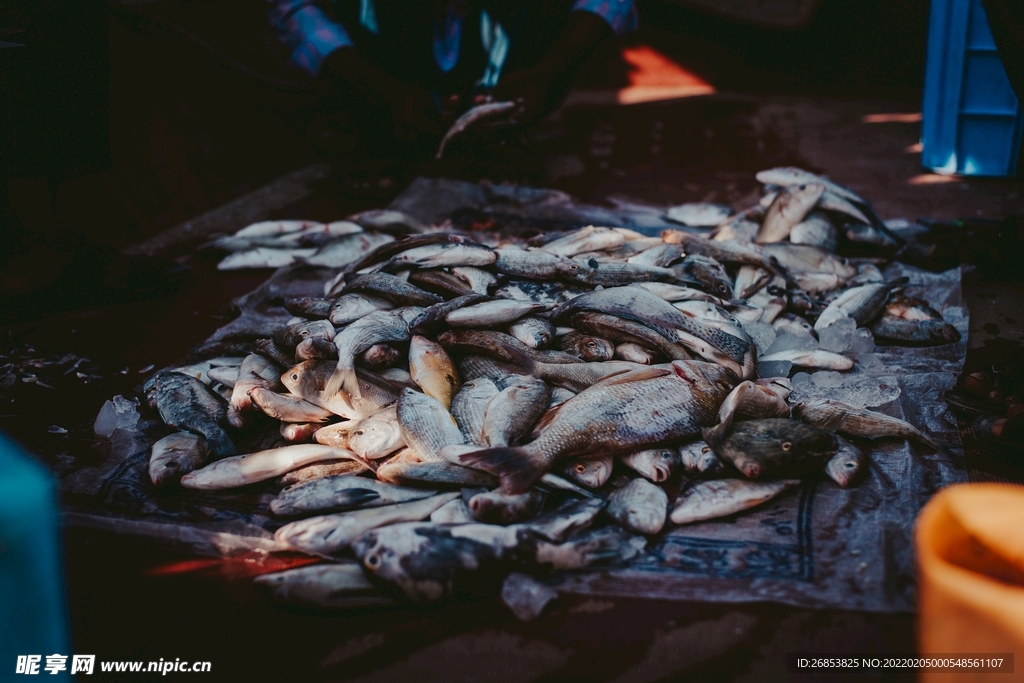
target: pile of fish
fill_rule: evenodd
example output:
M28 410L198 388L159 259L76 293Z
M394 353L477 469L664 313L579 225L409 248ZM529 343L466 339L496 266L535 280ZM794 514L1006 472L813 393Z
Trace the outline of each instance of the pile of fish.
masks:
M179 429L153 446L149 472L154 484L214 491L276 481L270 512L283 522L274 538L292 548L337 562L259 578L275 594L327 606L380 588L416 601L434 601L453 595L494 594L509 573L539 574L629 560L669 524L681 525L733 515L766 502L810 477L826 476L841 487L851 486L865 467L865 443L874 438L912 439L931 449L944 448L906 421L835 400L817 399L790 405L790 373L796 369L852 370L882 342L941 344L958 340L956 330L901 282L885 282L875 257L852 261L836 254L840 245L896 243L862 198L825 179L797 169L773 169L757 175L768 188L766 203L737 213L705 205L676 207L667 217L697 226L650 237L627 229L594 226L522 240L498 237L485 244L466 236L420 227L413 236L383 239L325 282L324 296L283 302L294 318L243 358L223 358L158 373L143 386L148 400L169 427ZM238 455L234 438L270 420L279 421L282 445ZM302 225L267 241L330 232ZM247 229L227 240L249 238L260 230ZM390 211L391 225L412 223Z

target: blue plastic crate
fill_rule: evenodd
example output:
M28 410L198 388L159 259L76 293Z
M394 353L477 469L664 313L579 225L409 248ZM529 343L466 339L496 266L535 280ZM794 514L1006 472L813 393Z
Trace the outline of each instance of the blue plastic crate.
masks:
M938 173L980 176L1011 176L1015 174L1024 120L1019 103L1012 89L996 50L981 0L932 0L922 112L922 165Z

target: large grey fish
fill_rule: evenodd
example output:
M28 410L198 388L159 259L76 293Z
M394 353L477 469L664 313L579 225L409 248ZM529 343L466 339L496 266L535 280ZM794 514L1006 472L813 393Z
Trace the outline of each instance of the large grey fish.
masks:
M446 146L453 138L482 120L502 115L513 116L513 111L520 107L519 103L512 101L502 101L498 102L488 102L474 106L461 115L452 125L445 134L441 141L435 159L441 159Z
M551 394L551 389L543 380L530 376L517 376L498 394L487 404L482 426L482 437L489 447L498 447L514 445L527 434L536 422L547 409Z
M428 292L406 282L400 278L386 273L368 273L357 277L349 283L341 290L341 294L356 293L366 293L387 299L401 306L429 306L444 301L442 297Z
M464 306L448 314L445 319L448 324L454 326L464 326L483 327L503 325L514 321L525 316L549 309L547 305L503 299L498 299Z
M637 478L630 481L627 485L612 492L609 496L605 513L625 529L646 535L652 535L658 533L664 525L668 514L668 497L662 488L643 478Z
M552 320L566 319L576 312L590 310L637 321L654 329L673 342L678 341L689 348L694 344L691 340L695 337L715 347L734 361L741 363L750 345L742 339L710 327L679 311L663 299L640 287L627 286L606 289L582 295L558 306L552 316ZM690 338L681 338L680 331Z
M367 293L357 294L353 293L343 295L337 298L331 306L328 315L330 322L339 327L344 327L376 311L393 309L396 305L390 300Z
M548 320L533 316L527 316L516 321L507 328L507 332L527 346L535 349L547 347L555 336L555 328Z
M157 410L164 423L171 427L201 435L205 438L211 455L217 458L232 455L237 452L233 442L221 425L227 418L228 404L226 400L214 392L202 382L190 376L175 372L162 372L155 377L153 385Z
M716 480L695 481L682 491L675 503L670 516L672 522L680 525L728 516L762 504L801 482L797 479L766 481L754 481L742 479L720 479Z
M332 397L342 390L355 402L361 401L362 396L354 366L355 357L376 344L391 342L402 342L410 340L410 332L407 320L400 309L395 311L378 311L370 314L344 328L334 340L338 350L338 360L335 371L324 386L324 396Z
M183 487L205 490L213 490L243 486L273 478L292 470L312 463L353 456L348 451L318 444L298 444L226 458L183 476L181 482Z
M793 407L793 416L807 423L825 430L841 432L848 435L872 439L887 437L895 437L916 440L937 451L944 451L943 446L906 421L876 412L831 399L815 399L802 402Z
M620 261L600 261L594 258L575 257L562 263L559 269L559 275L566 280L583 283L593 286L619 286L637 282L660 281L673 281L679 279L679 275L672 269Z
M525 446L488 449L460 456L461 463L500 475L504 492L517 493L524 491L559 460L595 453L627 453L657 444L681 440L693 435L713 420L715 412L731 387L731 372L715 365L690 361L674 361L669 370L647 367L643 370L596 384L546 414L539 425L537 439ZM648 378L636 380L637 375Z
M855 320L858 326L862 326L879 315L883 311L891 289L890 285L883 283L879 284L867 284L848 289L830 303L820 315L814 325L814 329L819 332L836 321L845 317L849 317Z
M355 376L359 383L362 400L358 402L352 401L346 392L328 394L325 390L328 379L332 377L337 365L333 360L309 360L294 366L282 375L281 380L291 393L347 419L356 419L364 417L398 399L399 387L375 373L359 368L355 369Z
M505 495L498 490L476 494L467 503L473 517L476 521L493 524L507 525L527 520L535 515L540 509L543 504L545 495L534 488L524 493L512 496Z
M656 483L663 483L671 477L675 469L680 463L680 456L678 451L671 447L662 447L660 448L646 449L627 454L621 454L617 457L621 462L646 478Z
M256 387L250 392L252 401L256 406L268 416L286 423L325 423L334 418L334 413L327 409L298 397L290 394L282 394L260 387Z
M498 256L491 248L481 244L470 242L462 243L442 243L416 247L394 255L379 267L382 272L393 272L415 268L443 268L463 266L486 266L492 264Z
M209 453L205 440L200 436L186 432L177 432L163 438L153 444L149 464L149 475L153 485L162 486L178 483L182 476L201 467L206 463Z
M345 549L362 534L373 528L425 519L442 505L458 497L459 493L451 492L399 504L307 518L290 523L277 530L274 535L275 540L285 543L301 551L324 555L329 555Z
M502 526L483 524L443 525L431 524L395 524L366 532L352 544L353 550L365 569L374 580L392 586L407 598L416 602L435 602L455 596L476 597L492 597L498 593L505 576L515 569L542 571L579 569L601 562L621 562L636 556L643 547L621 529L610 528L588 533L561 544L551 544L523 525Z
M395 600L384 595L366 577L360 564L322 564L300 567L258 576L253 579L253 584L267 593L275 602L321 609L346 609L395 605Z
M392 404L382 408L366 417L356 421L350 426L347 435L347 448L366 460L375 460L386 456L406 446L397 417L397 404Z
M732 465L749 479L799 477L822 469L839 447L834 433L790 419L769 418L735 423L723 439L715 443L705 439L719 457Z
M779 192L769 207L755 241L761 243L778 242L787 239L793 227L804 219L821 197L825 190L825 185L818 183L808 183L789 187Z
M755 419L788 417L790 410L785 398L774 391L771 385L756 384L748 380L737 385L724 400L718 411L718 425L703 430L703 435L706 442L713 445L721 440L732 425L735 419Z
M574 328L587 333L619 343L633 343L659 351L671 360L690 360L690 355L681 345L668 340L662 335L641 323L598 312L586 311L573 315L571 321Z
M273 390L280 388L280 374L283 369L262 355L254 353L245 357L239 369L237 378L233 387L227 417L228 423L237 428L244 426L244 411L251 409L252 403L250 392L257 387Z
M560 256L569 257L586 252L599 251L616 248L625 243L626 236L612 228L596 227L591 225L571 232L564 236L547 243L542 247L546 252Z
M575 458L565 463L561 470L563 475L573 482L587 488L594 489L602 487L610 478L614 465L613 455L607 454L602 454L593 456Z
M402 487L365 477L352 475L338 475L323 478L285 488L268 506L275 515L286 516L315 512L319 513L385 506L427 498L439 492L435 491Z
M477 378L463 384L461 388L452 400L451 413L463 434L466 443L481 446L487 445L483 435L483 423L487 404L500 392L494 382L486 378Z
M397 415L403 439L410 449L424 462L441 461L440 450L443 446L464 444L464 439L456 421L441 403L427 395L410 389L404 389L399 397L397 407Z
M732 283L722 264L713 258L698 254L688 254L683 260L678 268L686 280L696 282L708 292L726 300L731 299L733 295Z
M429 396L439 401L446 409L450 409L453 397L461 388L461 381L454 363L448 355L443 346L422 336L414 335L411 340L409 351L409 369L412 380Z

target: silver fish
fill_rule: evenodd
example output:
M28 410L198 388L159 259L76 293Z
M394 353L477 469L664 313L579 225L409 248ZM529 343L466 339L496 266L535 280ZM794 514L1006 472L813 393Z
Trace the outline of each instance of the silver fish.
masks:
M848 435L872 439L886 437L893 437L917 440L933 450L944 451L943 446L906 421L835 400L827 399L816 399L803 402L793 407L794 417L825 430L841 432Z
M177 432L161 439L153 444L149 464L149 476L155 486L164 486L177 483L183 475L202 467L206 463L209 454L204 437L186 432Z
M378 267L384 272L392 272L414 268L436 268L470 266L486 266L492 264L498 256L491 248L484 245L468 242L462 243L447 243L427 245L413 248L392 256L389 260Z
M418 500L436 495L437 491L401 487L365 477L352 475L339 475L327 477L285 488L270 504L270 511L277 515L286 516L315 512L321 513L386 506Z
M281 387L279 378L282 368L260 354L253 353L245 357L240 367L234 384L227 414L227 419L230 424L238 429L244 426L244 419L243 412L252 408L252 403L250 392L255 388L259 387L270 390L275 390Z
M483 295L487 295L490 287L497 283L497 279L493 274L486 270L477 267L467 266L457 266L450 269L451 273L468 284L472 292ZM498 255L497 251L492 251L494 258L491 263L495 261Z
M509 334L527 346L536 349L545 347L554 339L555 328L548 320L534 316L527 316L516 321L506 330Z
M810 349L808 350L791 350L774 353L763 356L759 359L760 362L789 361L795 366L829 370L842 371L851 370L854 366L853 360L843 355L821 349Z
M693 227L715 227L733 215L732 209L727 206L705 202L694 202L671 207L665 212L665 218L672 221Z
M450 313L446 317L447 323L453 326L465 326L482 327L495 326L509 323L531 314L546 310L548 306L534 303L508 300L495 300L466 306Z
M458 118L444 135L437 151L436 159L441 159L447 144L455 137L479 121L497 116L501 114L508 114L519 106L518 102L508 101L486 103L474 106Z
M466 443L481 446L487 445L483 435L483 425L486 408L491 399L498 395L499 391L494 382L486 378L478 378L463 384L458 393L454 396L451 407L451 412L464 436Z
M250 392L252 401L262 412L271 417L286 423L325 423L334 418L334 414L329 410L293 395L287 394L282 394L260 387L256 387Z
M386 456L406 446L397 417L397 404L391 404L353 423L348 431L347 448L363 458L369 460L375 460Z
M220 423L227 419L228 404L226 400L212 391L202 382L190 376L176 372L163 372L156 375L153 381L156 407L163 422L169 426L204 436L210 452L215 457L222 457L232 455L237 452L234 444Z
M840 448L825 466L825 474L843 488L849 486L866 464L866 456L861 450L847 440L839 438Z
M804 220L793 226L790 235L790 241L796 244L805 244L825 249L829 251L838 251L838 231L836 227L828 217L822 213L813 210Z
M254 585L266 592L275 602L321 609L346 609L395 605L395 600L382 594L379 589L368 580L360 564L319 564L260 575L253 579Z
M605 511L607 515L625 529L646 535L652 535L658 533L664 525L668 514L668 497L662 488L643 478L636 478L623 487L615 490L609 495L607 507Z
M671 447L662 447L663 448L646 449L627 454L619 454L618 459L624 464L648 479L656 483L663 483L671 477L675 468L680 464L680 456L678 451Z
M363 232L349 235L330 242L317 249L315 253L302 257L305 263L316 266L334 268L342 268L351 264L380 245L394 241L392 236L376 232Z
M328 317L331 323L339 327L344 327L376 311L383 310L390 310L396 307L394 303L386 299L366 293L358 294L344 294L334 301L330 309Z
M725 470L725 466L707 443L703 441L696 441L679 447L680 460L683 466L687 471L703 473L707 475L717 475Z
M429 522L436 524L460 524L471 523L475 521L471 512L466 502L460 497L445 504L430 515Z
M597 227L591 225L572 232L565 236L550 242L543 246L544 251L557 256L570 257L589 251L598 251L616 248L625 243L627 237L611 228Z
M459 445L465 443L462 434L454 418L437 400L419 392L409 389L401 391L397 406L397 415L403 439L410 449L424 462L441 461L440 448L449 445Z
M566 463L562 469L562 474L570 480L582 486L593 489L599 488L607 482L612 472L614 464L612 455L607 454L597 456L576 458Z
M409 369L412 380L429 396L439 401L446 409L450 409L454 395L460 390L461 382L457 369L442 345L419 335L413 335L411 341L409 351Z
M514 445L527 433L546 410L551 396L551 388L542 380L529 376L518 376L508 383L500 393L493 397L486 407L482 427L482 438L490 447L500 447Z
M214 490L238 487L276 477L289 471L315 462L352 456L344 450L318 444L299 444L226 458L183 476L181 482L183 487L204 490Z
M800 480L754 481L739 479L697 481L683 490L676 502L670 515L671 521L676 524L685 524L723 517L763 504L790 488L799 484Z

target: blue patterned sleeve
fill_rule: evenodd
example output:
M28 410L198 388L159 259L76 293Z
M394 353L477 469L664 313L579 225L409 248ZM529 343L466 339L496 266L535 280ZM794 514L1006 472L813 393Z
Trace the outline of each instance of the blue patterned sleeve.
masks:
M292 49L291 59L301 68L314 75L318 74L323 61L328 54L341 47L352 45L352 41L344 27L329 17L327 13L312 0L267 0L269 19L281 40Z
M637 28L638 20L637 12L633 0L575 0L572 11L589 11L603 18L611 27L616 35L621 35Z

